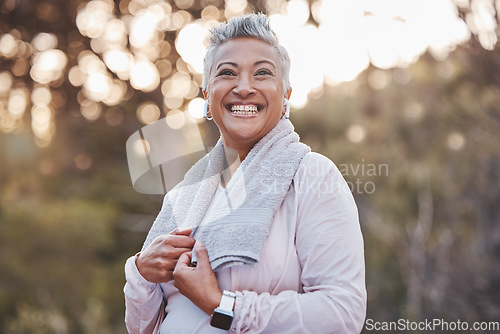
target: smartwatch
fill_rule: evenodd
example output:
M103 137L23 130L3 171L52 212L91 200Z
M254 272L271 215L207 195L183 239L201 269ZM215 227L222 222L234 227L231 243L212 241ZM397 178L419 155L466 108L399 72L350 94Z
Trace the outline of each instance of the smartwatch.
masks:
M235 302L236 294L230 291L224 290L222 296L220 304L217 308L215 308L211 317L210 325L217 328L225 330L230 330L234 315L233 311L233 307Z

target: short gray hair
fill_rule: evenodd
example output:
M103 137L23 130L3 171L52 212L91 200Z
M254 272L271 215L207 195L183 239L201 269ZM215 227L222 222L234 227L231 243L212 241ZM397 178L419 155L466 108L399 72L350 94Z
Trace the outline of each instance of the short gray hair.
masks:
M240 37L252 37L263 41L273 46L277 51L279 57L283 78L284 91L286 92L290 87L290 81L289 77L290 67L290 59L287 51L283 46L279 44L276 34L271 28L267 16L261 13L256 14L248 14L241 16L232 18L225 23L220 24L211 30L210 43L208 47L206 55L204 59L204 64L202 88L207 90L208 84L208 80L211 74L213 58L217 48L226 41Z

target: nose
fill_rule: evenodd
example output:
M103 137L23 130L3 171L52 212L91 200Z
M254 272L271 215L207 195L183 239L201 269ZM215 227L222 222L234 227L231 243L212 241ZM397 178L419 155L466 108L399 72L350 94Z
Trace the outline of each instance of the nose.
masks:
M255 94L255 89L253 85L253 81L249 75L240 75L239 79L236 83L235 87L233 89L233 93L239 96L244 98L245 97L251 96Z

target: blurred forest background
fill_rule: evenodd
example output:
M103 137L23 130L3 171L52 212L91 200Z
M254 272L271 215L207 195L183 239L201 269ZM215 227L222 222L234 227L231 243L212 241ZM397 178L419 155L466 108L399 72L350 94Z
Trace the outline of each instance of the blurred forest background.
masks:
M366 246L367 318L377 321L440 319L447 321L500 321L500 50L497 45L500 4L499 0L373 1L357 1L249 0L91 0L1 0L0 5L0 333L125 333L123 292L125 259L139 251L163 197L134 192L128 169L125 145L128 137L142 127L168 115L177 117L180 123L196 120L204 134L215 138L214 126L201 119L199 57L203 54L195 44L211 24L245 12L260 11L273 14L278 33L287 30L286 16L298 15L301 27L282 39L297 60L292 82L295 96L291 118L304 142L336 163L351 186L357 202ZM377 41L367 48L359 45L363 30L335 25L354 11L364 20L386 17L397 29L376 30L366 42ZM439 44L424 44L418 37L442 36L450 17L449 39ZM325 30L315 42L316 54L307 43L308 33ZM412 35L395 36L410 24L420 29ZM429 20L411 21L411 15L418 12ZM333 22L334 35L324 29ZM315 60L319 53L325 57L323 63ZM382 2L389 10L384 11L376 6Z

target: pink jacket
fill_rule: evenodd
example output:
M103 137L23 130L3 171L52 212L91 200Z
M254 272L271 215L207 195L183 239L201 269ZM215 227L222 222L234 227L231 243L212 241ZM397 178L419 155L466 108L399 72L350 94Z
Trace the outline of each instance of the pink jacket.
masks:
M220 290L231 290L237 294L232 327L229 333L358 333L362 330L366 309L366 297L363 241L358 219L357 209L350 190L336 166L328 158L316 153L308 153L303 159L280 209L275 215L261 260L257 264L231 267L217 272ZM125 320L129 333L185 333L208 334L225 332L210 326L210 317L179 293L172 283L154 284L145 280L136 269L135 256L128 259L125 266L126 282L124 289L126 305Z

